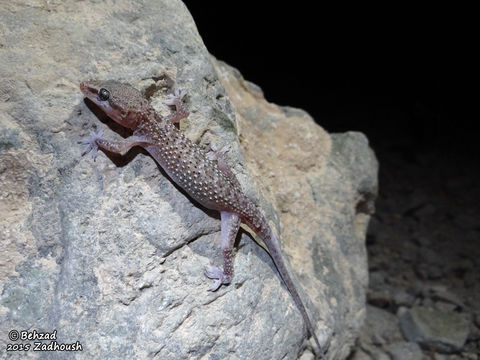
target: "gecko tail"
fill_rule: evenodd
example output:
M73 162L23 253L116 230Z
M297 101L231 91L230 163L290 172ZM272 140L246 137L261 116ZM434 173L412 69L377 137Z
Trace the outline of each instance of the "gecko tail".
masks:
M303 301L298 292L293 279L286 265L286 261L280 252L274 250L279 249L279 245L278 241L271 231L269 238L263 238L263 239L278 270L286 286L293 298L302 315L308 332L313 338L317 348L317 359L324 359L324 350L319 341L315 333L314 328L306 309ZM271 247L269 243L273 245Z
M313 338L317 348L316 354L318 359L324 359L325 350L321 345L315 333L314 328L303 302L298 292L290 272L287 267L286 262L284 258L278 241L267 222L265 218L256 207L255 209L255 220L244 219L244 221L264 242L267 247L277 269L282 279L290 293L297 307L300 311L305 323L307 330Z

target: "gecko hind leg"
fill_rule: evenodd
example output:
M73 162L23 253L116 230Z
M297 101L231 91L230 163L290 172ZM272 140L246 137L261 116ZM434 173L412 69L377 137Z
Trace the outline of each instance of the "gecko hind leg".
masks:
M240 184L228 165L225 157L225 153L231 149L231 145L225 145L220 151L215 144L210 144L210 151L206 155L207 159L214 161L217 161L217 165L220 171L225 175L236 185L240 187Z
M210 286L209 291L215 291L223 284L229 284L233 278L234 273L233 262L233 249L235 241L241 222L241 220L238 214L224 211L221 211L221 247L223 252L224 262L224 269L222 270L209 264L205 269L205 274L207 277L215 280L211 287Z
M210 146L210 150L207 154L206 152L206 157L210 160L214 161L216 160L217 161L223 157L226 152L230 150L231 146L228 144L224 146L221 150L218 150L218 146L215 144L211 144Z

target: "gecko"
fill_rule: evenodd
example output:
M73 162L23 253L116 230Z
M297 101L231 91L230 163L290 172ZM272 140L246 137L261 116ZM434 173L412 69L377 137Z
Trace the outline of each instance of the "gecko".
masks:
M241 224L245 224L263 240L281 277L292 297L304 320L307 330L313 338L318 349L318 357L323 358L323 352L306 309L288 269L278 241L261 212L243 192L240 184L223 157L224 149L207 152L184 135L174 124L189 116L189 112L183 100L187 92L176 90L163 102L174 109L170 114L163 117L158 114L141 92L128 84L110 80L106 81L91 80L80 82L80 91L109 117L120 125L133 131L131 136L120 141L109 140L102 137L103 131L96 133L91 131L90 136L80 141L85 147L83 154L91 152L94 161L99 149L124 156L134 146L143 147L158 163L172 180L179 186L193 199L205 207L220 212L221 226L221 247L223 254L223 269L210 265L205 268L205 276L214 280L209 290L214 292L223 285L229 285L234 277L233 254L235 240Z

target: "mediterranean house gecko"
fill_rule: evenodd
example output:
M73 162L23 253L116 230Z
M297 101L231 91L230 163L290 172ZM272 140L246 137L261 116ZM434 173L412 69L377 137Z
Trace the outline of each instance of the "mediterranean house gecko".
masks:
M183 102L185 91L176 91L167 98L165 104L175 107L175 111L163 118L157 114L148 101L139 91L129 85L114 81L85 81L80 84L80 88L84 95L101 109L112 119L122 126L133 130L133 135L121 141L113 141L102 138L103 131L91 132L89 137L80 142L86 145L84 153L92 152L92 156L95 160L99 148L114 153L125 155L133 146L140 146L147 150L162 167L171 179L189 194L191 198L207 208L219 211L221 219L221 247L223 252L224 264L223 270L210 265L205 268L205 276L215 280L209 290L214 292L223 284L227 285L231 282L234 274L233 259L233 250L235 239L241 223L245 224L263 240L282 278L302 315L308 331L314 339L319 351L319 357L323 356L322 349L304 305L288 269L277 240L263 215L242 191L238 181L223 159L223 150L206 153L199 146L188 139L174 124L190 115Z

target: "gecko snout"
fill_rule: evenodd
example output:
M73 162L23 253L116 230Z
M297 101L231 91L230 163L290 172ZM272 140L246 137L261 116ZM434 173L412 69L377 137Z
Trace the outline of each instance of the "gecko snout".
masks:
M80 91L81 89L82 93L85 93L86 88L87 90L87 85L85 81L82 81L80 84Z

